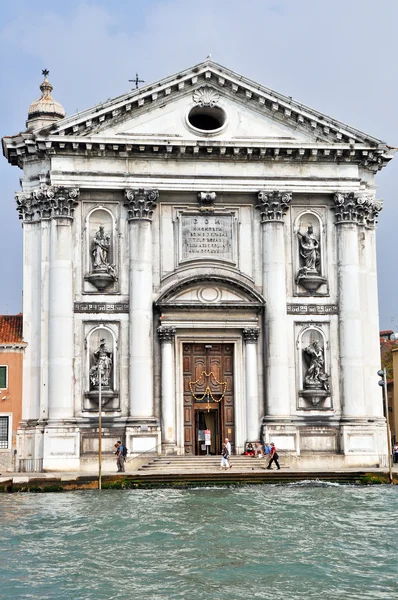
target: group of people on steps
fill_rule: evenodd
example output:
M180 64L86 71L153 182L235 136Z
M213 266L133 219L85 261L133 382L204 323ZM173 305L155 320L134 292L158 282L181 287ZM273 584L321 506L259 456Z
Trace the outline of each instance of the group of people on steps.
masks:
M266 442L263 447L258 443L259 448L255 447L254 450L254 456L262 457L263 455L266 460L268 460L268 464L265 468L271 471L273 462L279 471L280 467L278 460L279 458L275 444L272 442ZM225 439L222 449L221 456L222 456L220 465L219 470L223 470L225 468L227 470L231 469L231 465L229 461L229 458L231 454L231 444L228 438Z

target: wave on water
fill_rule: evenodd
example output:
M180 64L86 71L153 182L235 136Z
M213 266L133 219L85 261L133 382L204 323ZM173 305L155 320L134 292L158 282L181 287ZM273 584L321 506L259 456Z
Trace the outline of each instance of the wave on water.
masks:
M290 487L342 487L348 484L341 484L337 482L332 482L316 479L314 480L305 480L283 484Z

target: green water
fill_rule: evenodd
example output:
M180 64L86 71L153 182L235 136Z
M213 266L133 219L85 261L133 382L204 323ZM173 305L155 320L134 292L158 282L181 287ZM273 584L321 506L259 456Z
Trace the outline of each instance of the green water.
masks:
M398 541L398 486L355 487L334 485L295 484L297 485L178 490L98 491L35 495L31 494L5 495L0 496L0 599L179 599L228 600L258 598L274 600L317 599L391 599L398 596L398 569L396 548Z

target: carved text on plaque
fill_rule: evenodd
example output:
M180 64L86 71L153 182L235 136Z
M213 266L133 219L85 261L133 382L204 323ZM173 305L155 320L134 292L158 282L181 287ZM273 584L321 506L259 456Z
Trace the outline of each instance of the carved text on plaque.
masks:
M202 215L192 216L182 215L181 219L182 239L182 260L189 260L203 258L209 258L233 261L233 219L232 215Z

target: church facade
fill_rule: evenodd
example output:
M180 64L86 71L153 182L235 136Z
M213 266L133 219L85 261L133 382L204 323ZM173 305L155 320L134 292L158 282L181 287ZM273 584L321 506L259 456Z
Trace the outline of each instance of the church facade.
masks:
M98 409L101 401L104 451L110 458L116 439L124 440L132 456L147 452L192 455L220 453L222 440L228 436L235 453L243 453L246 443L261 439L274 442L290 465L337 467L379 465L387 459L386 426L376 372L380 364L379 349L375 228L381 203L375 199L374 175L393 157L386 144L209 61L69 117L51 95L52 87L45 72L41 98L30 106L26 132L2 139L7 161L23 170L22 191L15 195L24 235L24 279L23 310L25 351L23 373L23 411L18 433L18 458L45 470L77 470L93 467L98 453Z

